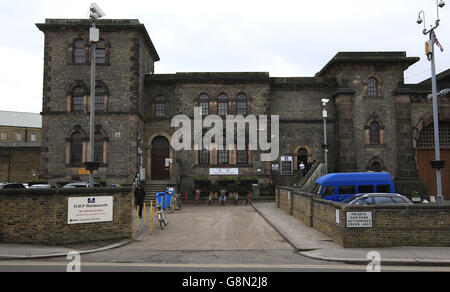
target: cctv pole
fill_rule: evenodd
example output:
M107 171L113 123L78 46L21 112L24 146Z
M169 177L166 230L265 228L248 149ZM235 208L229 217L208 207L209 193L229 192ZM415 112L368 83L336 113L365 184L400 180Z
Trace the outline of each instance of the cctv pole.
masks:
M442 183L441 170L445 165L445 161L441 161L440 154L439 127L438 107L437 94L436 76L435 61L435 47L436 37L434 31L440 24L439 9L445 6L445 0L436 0L437 18L435 22L435 26L432 26L428 31L426 27L425 17L425 13L423 10L419 12L417 23L419 24L424 23L423 35L429 35L429 44L427 44L427 51L426 51L428 60L431 62L431 74L432 92L433 114L434 135L435 143L435 161L431 161L432 168L436 169L437 197L437 203L444 203L444 198L442 192ZM423 19L419 16L423 13Z
M326 105L325 104L323 111L323 117L324 135L324 151L325 169L327 175L328 173L328 154L327 135L327 127L326 123L327 115Z
M431 29L429 32L431 43L431 55L430 59L431 63L432 83L433 108L434 137L435 139L435 162L441 162L440 155L440 150L439 127L438 111L437 92L436 76L435 61L435 47L434 49L435 38L434 29ZM442 190L442 182L441 169L442 165L439 163L435 166L436 170L437 194L437 201L440 203L444 201Z
M95 86L96 64L96 45L95 40L91 39L91 79L90 102L90 144L89 142L90 148L90 162L94 162L95 155L94 154L95 149L94 145L95 139ZM90 168L89 173L89 187L93 188L94 182L94 170ZM92 18L92 26L91 30L96 30L96 23L95 18Z

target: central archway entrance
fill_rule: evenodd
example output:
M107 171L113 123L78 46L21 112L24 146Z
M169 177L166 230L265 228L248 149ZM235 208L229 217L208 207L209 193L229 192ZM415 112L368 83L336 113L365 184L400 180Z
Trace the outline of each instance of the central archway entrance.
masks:
M162 136L158 136L152 141L151 152L151 180L169 180L170 176L170 172L169 167L166 163L166 159L170 158L170 145L168 139Z
M435 160L434 142L434 128L433 124L430 124L422 129L422 130L417 141L417 167L419 176L427 185L429 195L437 196L436 170L432 168L430 162ZM449 181L450 173L450 123L439 123L439 130L440 148L441 160L446 160L445 168L441 170L442 174L442 188L444 197L446 200L450 200L450 179Z

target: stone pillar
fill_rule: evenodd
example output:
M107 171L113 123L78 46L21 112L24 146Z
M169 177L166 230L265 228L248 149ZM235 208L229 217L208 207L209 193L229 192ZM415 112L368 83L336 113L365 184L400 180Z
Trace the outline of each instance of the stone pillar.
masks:
M356 155L355 151L354 126L353 112L352 95L347 94L345 95L338 95L335 97L336 111L336 126L337 160L337 172L346 172L357 171Z
M415 152L413 146L411 111L411 101L409 96L397 96L395 100L396 104L396 115L397 149L397 167L395 179L396 192L405 195L410 195L412 191L416 191L423 195L427 195L427 186L418 176L415 158Z

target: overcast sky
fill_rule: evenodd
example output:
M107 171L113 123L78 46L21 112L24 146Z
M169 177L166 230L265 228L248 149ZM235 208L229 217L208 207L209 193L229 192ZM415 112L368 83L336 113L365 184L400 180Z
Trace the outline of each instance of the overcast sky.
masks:
M44 34L36 28L35 23L42 23L47 18L88 18L88 6L95 1L110 18L126 18L139 19L146 27L161 59L156 65L156 73L195 72L246 72L250 71L269 72L272 77L296 76L301 77L312 77L339 51L406 51L408 56L416 56L422 59L405 72L405 83L416 83L430 77L430 63L424 55L424 44L427 39L422 33L423 25L415 24L419 10L425 10L428 28L436 19L436 0L430 0L324 0L318 1L268 0L188 0L143 1L137 0L58 0L1 0L0 21L1 32L0 47L0 74L1 102L0 110L40 113L42 105L43 53ZM436 53L437 74L450 68L450 2L440 11L441 25L435 32L445 51Z

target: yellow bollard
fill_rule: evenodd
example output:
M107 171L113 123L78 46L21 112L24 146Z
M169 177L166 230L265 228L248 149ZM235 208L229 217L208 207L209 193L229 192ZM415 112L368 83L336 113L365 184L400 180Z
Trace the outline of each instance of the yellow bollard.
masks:
M144 218L143 217L144 221L144 229L145 231L146 223L146 205L144 202L143 206L143 210Z
M138 233L139 231L139 205L137 205L136 221L136 227Z
M150 233L153 233L153 210L152 212L153 208L153 202L151 201L149 213L150 227Z

